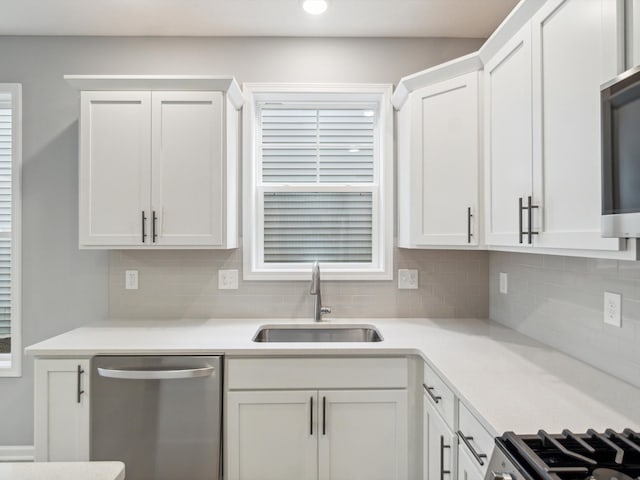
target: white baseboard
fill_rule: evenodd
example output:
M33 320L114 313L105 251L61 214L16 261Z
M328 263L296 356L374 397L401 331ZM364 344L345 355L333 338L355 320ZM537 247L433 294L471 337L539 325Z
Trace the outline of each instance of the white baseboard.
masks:
M0 462L34 462L34 446L28 445L22 446L0 446Z

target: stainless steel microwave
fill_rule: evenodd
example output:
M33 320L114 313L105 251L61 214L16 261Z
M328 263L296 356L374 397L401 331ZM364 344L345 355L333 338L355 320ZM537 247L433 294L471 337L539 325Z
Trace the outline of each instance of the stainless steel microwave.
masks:
M601 87L602 138L602 205L601 228L603 237L640 237L640 65L623 73Z

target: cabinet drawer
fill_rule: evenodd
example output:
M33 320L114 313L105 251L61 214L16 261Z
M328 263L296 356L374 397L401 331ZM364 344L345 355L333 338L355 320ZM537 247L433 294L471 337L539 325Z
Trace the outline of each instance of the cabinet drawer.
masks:
M494 438L480 423L465 406L462 402L459 402L459 427L458 432L460 448L468 453L483 473L486 473L487 468L494 446Z
M455 398L453 393L435 372L425 362L424 367L423 392L425 397L429 398L436 410L440 413L450 429L455 430Z
M227 360L226 371L227 384L229 390L250 389L277 389L281 388L298 389L369 388L408 388L407 358L236 358Z

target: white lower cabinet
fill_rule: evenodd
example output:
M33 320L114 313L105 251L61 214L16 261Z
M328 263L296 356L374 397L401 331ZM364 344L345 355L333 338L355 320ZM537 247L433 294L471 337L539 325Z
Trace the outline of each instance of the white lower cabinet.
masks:
M288 391L251 391L229 392L227 396L227 479L232 480L280 480L285 478L335 480L401 480L407 477L407 390L292 390Z
M357 358L306 357L300 358L232 358L226 361L226 445L225 480L315 479L326 480L407 480L409 471L408 358L363 357Z
M475 461L467 452L461 444L458 451L458 471L457 480L484 480L484 473L477 467Z
M35 445L35 461L88 461L90 441L90 381L90 362L86 359L36 359L34 363L35 367L35 419L34 441Z
M423 480L455 480L456 476L456 467L457 439L455 434L448 426L437 411L432 402L425 397L423 401Z
M400 480L407 477L407 390L365 390L343 391L319 391L318 464L318 479L323 480Z
M303 480L309 480L317 478L318 457L317 452L317 417L317 391L245 391L228 393L227 418L228 429L226 448L228 452L227 479L264 480L280 480L288 478Z

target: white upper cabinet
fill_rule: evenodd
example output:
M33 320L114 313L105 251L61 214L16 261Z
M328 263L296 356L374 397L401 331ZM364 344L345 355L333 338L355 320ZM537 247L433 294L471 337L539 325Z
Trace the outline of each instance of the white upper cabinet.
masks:
M161 245L204 245L223 246L224 190L222 180L225 174L223 159L223 96L221 92L153 92L152 97L152 182L151 213L156 215L156 244Z
M618 15L619 2L615 0L550 0L532 18L533 89L533 203L540 207L532 212L534 228L539 233L532 242L537 247L619 251L621 240L600 238L601 194L600 85L616 76L622 68L621 53L618 43L619 30Z
M149 216L151 163L151 92L100 92L88 91L81 93L80 156L80 199L79 204L80 224L80 244L111 246L134 245L142 243L142 214Z
M478 184L479 156L479 129L478 72L474 71L412 91L398 116L399 141L398 146L398 220L399 226L398 243L400 247L412 248L431 247L476 247L480 244Z
M623 69L622 15L620 2L616 0L546 0L532 15L498 50L493 43L488 50L495 52L484 65L485 197L485 242L492 249L526 248L532 252L617 258L636 258L636 242L602 238L600 231L601 195L600 85L616 76Z
M626 6L627 23L626 46L626 68L631 68L640 65L640 0L627 0Z
M487 245L519 246L523 224L523 212L519 207L519 202L532 194L531 67L531 26L527 24L503 46L503 47L485 66L484 72L485 106L484 114L485 142L485 237Z
M81 90L80 143L79 227L80 247L92 248L237 248L237 201L238 111L242 101L237 84L232 78L206 77L66 77L69 82Z

